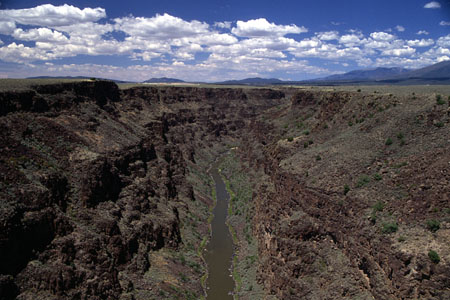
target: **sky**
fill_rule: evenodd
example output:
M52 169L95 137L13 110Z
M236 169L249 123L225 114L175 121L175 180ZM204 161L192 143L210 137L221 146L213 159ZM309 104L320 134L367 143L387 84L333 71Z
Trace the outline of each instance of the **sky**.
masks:
M0 0L0 78L21 78L35 76L83 76L133 81L141 81L156 77L171 77L189 81L211 82L252 77L275 78L286 80L302 80L322 77L354 70L381 67L419 68L450 59L450 0L433 1L411 0L314 0L302 1L270 0L228 1L204 0L196 1L176 0L156 1L128 0L124 1L106 0L91 1L85 0L46 1L28 0Z

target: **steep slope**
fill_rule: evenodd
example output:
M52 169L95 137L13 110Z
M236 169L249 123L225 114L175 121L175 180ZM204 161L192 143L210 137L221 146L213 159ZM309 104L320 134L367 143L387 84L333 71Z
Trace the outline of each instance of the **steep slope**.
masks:
M33 89L19 92L4 92L0 94L1 162L0 258L0 295L2 299L112 299L144 299L175 297L198 299L206 292L200 278L207 272L201 256L201 242L207 238L211 189L204 165L208 165L208 157L198 164L194 160L204 148L225 148L218 137L222 135L231 137L236 130L245 126L258 111L277 103L284 94L267 90L248 91L225 89L134 88L120 92L114 83L98 81L37 86Z
M433 95L423 97L368 94L345 92L305 92L294 94L291 104L280 110L273 110L252 124L253 135L259 142L245 142L238 152L253 170L260 170L252 177L264 178L254 185L255 216L253 220L253 229L259 240L259 256L261 260L259 275L266 291L279 299L446 299L450 297L449 283L450 237L450 175L448 171L450 133L448 129L450 118L448 103L440 101Z
M34 86L30 89L0 92L0 185L0 299L202 299L206 290L204 284L207 271L201 254L209 236L208 222L213 201L211 180L206 171L217 156L223 156L222 172L231 194L228 221L236 248L233 264L233 277L236 282L235 294L242 299L448 299L450 282L450 175L448 171L450 134L449 95L423 94L370 93L311 89L250 89L171 87L136 87L120 91L114 83L98 81Z

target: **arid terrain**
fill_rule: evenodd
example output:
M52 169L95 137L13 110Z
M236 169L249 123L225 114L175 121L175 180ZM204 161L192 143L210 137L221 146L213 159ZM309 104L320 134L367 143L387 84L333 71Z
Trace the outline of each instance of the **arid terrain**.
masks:
M202 254L209 239L215 188L207 169L219 157L223 158L220 169L230 194L228 223L235 246L232 274L236 284L234 299L450 299L450 86L289 87L257 88L152 85L120 86L108 81L36 81L0 81L0 299L136 299L205 299L207 267Z

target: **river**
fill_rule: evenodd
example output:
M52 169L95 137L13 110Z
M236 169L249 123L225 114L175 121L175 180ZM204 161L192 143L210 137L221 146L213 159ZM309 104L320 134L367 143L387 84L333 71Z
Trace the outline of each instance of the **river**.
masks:
M210 173L215 183L216 196L217 202L213 212L214 217L211 224L212 236L210 241L207 246L205 257L208 267L208 276L207 285L208 289L207 294L207 299L212 300L233 299L231 293L234 288L234 282L231 276L231 264L233 252L233 242L226 222L228 206L228 202L230 197L226 189L226 187L218 171L219 161L211 166Z

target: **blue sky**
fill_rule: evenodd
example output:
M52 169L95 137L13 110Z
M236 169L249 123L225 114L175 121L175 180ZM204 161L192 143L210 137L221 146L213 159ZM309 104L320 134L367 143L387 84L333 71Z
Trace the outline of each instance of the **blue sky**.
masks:
M450 1L394 0L366 1L362 0L328 1L323 0L307 1L202 1L120 1L108 0L92 1L80 0L74 1L0 0L0 77L24 77L44 75L57 76L63 75L96 77L140 81L153 77L173 77L191 81L214 81L252 77L275 77L288 80L310 79L353 70L380 67L396 67L417 68L450 59Z

